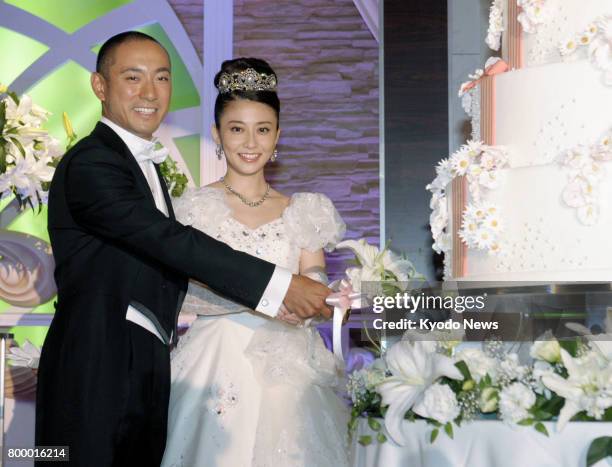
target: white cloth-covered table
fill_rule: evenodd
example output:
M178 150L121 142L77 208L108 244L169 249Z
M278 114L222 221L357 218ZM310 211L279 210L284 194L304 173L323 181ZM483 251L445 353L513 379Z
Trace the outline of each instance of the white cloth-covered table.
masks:
M382 444L374 442L365 448L356 442L359 436L372 433L365 420L361 420L353 442L354 458L353 467L533 467L585 467L587 450L592 440L601 436L612 436L612 423L584 422L571 422L558 434L555 429L555 423L545 423L551 437L547 437L537 432L531 427L520 427L512 428L500 421L488 420L476 421L464 424L460 428L454 427L454 437L452 441L442 430L433 444L429 441L432 427L421 420L413 423L406 421L410 428L406 432L412 434L406 446L399 446L390 440ZM605 467L612 466L612 460L601 460L595 467Z

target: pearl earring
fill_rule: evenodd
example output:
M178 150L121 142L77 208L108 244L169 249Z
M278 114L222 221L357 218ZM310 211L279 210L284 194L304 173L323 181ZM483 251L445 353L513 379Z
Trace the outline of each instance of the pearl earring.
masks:
M271 162L275 162L277 160L278 156L278 151L279 150L275 149L270 159Z

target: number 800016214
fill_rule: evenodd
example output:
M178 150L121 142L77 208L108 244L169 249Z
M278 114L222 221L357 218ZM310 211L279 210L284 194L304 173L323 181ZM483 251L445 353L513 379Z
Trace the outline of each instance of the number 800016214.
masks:
M10 460L31 460L64 461L69 461L69 446L45 446L43 447L34 447L30 448L14 447L5 447L6 458Z

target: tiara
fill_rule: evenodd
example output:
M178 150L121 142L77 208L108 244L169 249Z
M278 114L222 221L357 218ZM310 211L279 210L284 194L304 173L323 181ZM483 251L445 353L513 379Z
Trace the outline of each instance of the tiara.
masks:
M220 75L217 87L220 94L222 94L234 91L276 91L277 81L276 76L263 73L258 73L254 68L249 68L239 72L235 72L230 74L225 72Z

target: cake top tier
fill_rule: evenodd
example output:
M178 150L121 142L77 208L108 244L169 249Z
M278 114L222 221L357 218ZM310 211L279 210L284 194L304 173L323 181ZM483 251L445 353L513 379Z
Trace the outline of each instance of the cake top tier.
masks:
M513 68L522 68L563 61L572 52L572 48L588 45L595 35L593 31L593 25L599 25L606 16L612 25L612 0L493 0L491 9L489 33L486 42L492 49L499 50L501 40L502 58ZM607 34L612 37L612 30Z

